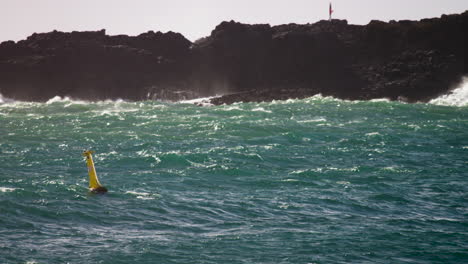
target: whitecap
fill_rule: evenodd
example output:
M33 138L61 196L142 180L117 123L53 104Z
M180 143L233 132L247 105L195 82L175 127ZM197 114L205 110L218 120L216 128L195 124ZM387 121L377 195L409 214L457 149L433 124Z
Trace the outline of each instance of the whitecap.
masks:
M244 109L242 109L238 106L234 104L233 105L225 107L223 110L226 111L237 111L235 110L239 111L241 111Z
M416 131L420 129L421 127L418 125L413 124L409 124L408 127L412 128Z
M387 98L380 98L378 99L371 99L370 102L392 102Z
M102 161L107 159L111 156L115 156L119 154L115 151L111 151L106 153L107 152L99 153L94 155L96 161Z
M2 187L0 187L0 192L4 192L4 193L8 192L12 192L16 190L17 188Z
M337 181L336 183L340 185L350 185L350 182L348 181Z
M293 174L301 174L309 172L322 172L322 168L319 168L315 169L301 169L293 171L289 173L290 175Z
M119 98L114 100L109 99L97 101L87 100L82 100L65 96L63 97L58 95L51 98L44 103L48 105L56 103L67 103L63 106L65 107L69 107L75 105L81 105L94 104L106 106L105 105L113 104L117 110L125 112L131 112L139 110L137 109L122 109L118 108L124 103L128 102L124 100ZM114 111L116 111L115 108Z
M153 153L149 153L148 150L142 150L135 153L141 157L150 158L152 158L156 163L160 163L161 161L161 160L157 155Z
M296 121L299 123L311 123L322 122L326 122L327 120L328 119L321 117L317 117L319 118L316 118L308 120L304 120Z
M127 194L130 194L138 196L148 196L151 194L149 193L143 192L129 191L124 192Z
M149 192L144 192L138 191L140 192L134 191L126 191L125 194L130 194L136 196L137 199L146 200L153 200L158 196L157 194L147 193Z
M53 98L49 99L46 103L46 104L50 104L58 102L68 102L72 100L68 97L65 97L55 96Z
M396 166L389 166L387 167L383 167L382 170L385 171L397 173L411 173L411 170L403 168Z
M260 112L271 113L273 112L269 110L265 110L263 107L260 107L252 109L253 112Z
M381 134L378 132L372 132L371 133L367 133L364 135L370 137L373 136L377 136Z
M293 179L287 178L289 179L280 180L283 182L299 182L299 180L297 179Z
M357 167L345 168L341 168L331 167L326 169L329 171L334 171L351 172L358 172L359 170L359 168Z
M270 144L262 146L261 147L266 150L270 150L279 145L277 144Z
M209 97L199 98L187 100L183 100L179 101L179 103L184 104L195 104L201 106L211 106L213 105L211 102L212 99L222 97L218 95L217 96L213 96Z

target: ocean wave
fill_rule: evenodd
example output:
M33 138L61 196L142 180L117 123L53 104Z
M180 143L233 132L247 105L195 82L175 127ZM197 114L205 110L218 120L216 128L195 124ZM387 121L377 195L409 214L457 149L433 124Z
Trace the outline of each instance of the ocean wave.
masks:
M431 104L447 106L454 106L463 107L468 106L468 77L464 77L459 87L455 89L448 94L443 95L437 98L430 101L429 103Z
M441 247L451 247L456 251L464 249L452 241L463 241L464 215L459 213L464 204L459 195L466 193L466 173L468 164L462 153L468 149L468 143L460 139L467 127L463 114L468 109L427 104L408 104L397 102L354 102L317 96L311 98L273 102L247 103L210 107L202 107L171 102L143 101L110 101L90 102L60 97L39 103L16 102L0 108L0 180L0 210L5 217L0 218L1 241L12 241L8 255L0 254L0 263L13 262L24 263L29 260L78 263L93 259L101 260L119 252L128 258L143 253L147 257L166 259L183 254L187 248L214 249L200 254L212 255L237 241L244 246L242 255L263 251L255 241L270 241L272 263L285 238L290 237L311 245L324 242L323 252L330 252L329 247L345 236L347 245L359 244L362 239L360 229L371 230L365 235L380 239L394 239L388 246L396 251L394 245L413 241L410 246L420 250L431 250L431 244L422 249L420 241L437 241ZM110 191L105 195L89 195L87 168L80 151L87 148L96 149L95 159L98 175ZM405 236L409 226L416 226L420 232ZM305 262L308 257L305 253L290 262ZM87 259L70 258L70 250ZM108 252L90 255L98 247ZM46 253L53 249L57 252L51 260ZM227 261L213 258L210 263ZM181 247L174 252L174 242ZM363 222L375 229L362 227Z

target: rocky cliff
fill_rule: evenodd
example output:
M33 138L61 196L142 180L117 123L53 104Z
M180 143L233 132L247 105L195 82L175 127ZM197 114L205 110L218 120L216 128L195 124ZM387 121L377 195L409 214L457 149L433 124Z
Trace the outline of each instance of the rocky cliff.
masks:
M266 101L276 99L301 98L320 93L346 99L359 99L386 98L410 101L425 101L448 91L468 72L467 57L468 12L457 15L445 15L440 18L426 19L419 21L392 21L388 23L374 21L364 26L350 25L344 20L321 21L313 24L300 25L294 24L276 26L243 24L232 21L220 23L209 36L192 43L178 33L149 32L133 37L123 35L107 36L104 30L93 32L53 32L33 35L17 43L10 41L0 43L0 93L7 97L23 100L46 100L57 95L91 100L119 98L133 100L157 99L174 100L219 94L226 95L213 101L217 104L239 101Z

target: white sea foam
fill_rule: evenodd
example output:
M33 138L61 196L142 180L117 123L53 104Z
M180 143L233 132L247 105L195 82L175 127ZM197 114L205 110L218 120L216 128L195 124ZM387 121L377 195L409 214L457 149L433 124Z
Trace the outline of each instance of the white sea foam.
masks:
M374 102L392 102L387 98L381 98L377 99L372 99L369 101Z
M12 192L16 190L16 188L2 187L0 187L0 192L5 192L3 193L8 192Z
M319 117L315 118L307 120L302 120L296 122L300 123L316 123L327 122L327 119L323 117Z
M138 196L148 196L151 194L149 193L143 192L129 191L124 192L127 194L130 194Z
M364 135L370 137L373 136L378 136L381 134L378 132L373 132L369 133L367 133Z
M157 155L157 154L149 152L151 151L146 150L142 150L135 153L137 154L141 157L150 158L155 159L153 160L157 163L160 163L161 161L161 160Z
M222 110L225 111L243 111L243 109L239 106L235 104L231 105L233 106L227 106Z
M337 181L336 183L340 185L350 185L350 182L348 181Z
M429 103L439 105L452 106L456 106L461 107L468 106L468 77L464 77L459 87L450 92L449 94L443 95L437 98L430 101Z
M130 194L136 196L137 199L146 200L152 200L159 196L157 194L153 194L145 192L129 191L124 192L127 194Z
M99 101L94 101L75 99L67 96L63 97L59 96L54 96L54 97L47 100L45 104L50 105L50 104L59 103L67 103L64 107L68 107L75 104L87 104L91 103L104 104L113 104L118 105L125 102L125 100L121 99L110 100L110 99Z
M254 112L259 112L272 113L272 111L268 110L266 110L262 107L258 107L251 110Z
M199 98L188 100L183 100L179 101L179 103L186 104L194 104L202 106L212 106L210 100L221 96L212 96L210 97Z
M72 100L68 97L64 97L56 96L52 98L47 101L46 104L50 104L58 102L68 102Z
M299 180L297 179L293 179L287 178L289 179L280 180L283 182L299 182Z

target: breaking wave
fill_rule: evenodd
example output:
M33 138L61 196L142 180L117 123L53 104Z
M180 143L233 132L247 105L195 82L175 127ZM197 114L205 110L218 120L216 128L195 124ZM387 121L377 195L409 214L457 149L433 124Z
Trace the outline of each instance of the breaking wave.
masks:
M429 104L447 106L465 107L468 106L468 76L462 79L462 81L458 87L447 94L442 95L429 101ZM111 99L95 101L91 100L85 100L68 97L55 96L44 102L46 105L57 104L65 104L65 107L76 104L81 104L96 103L101 104L118 103L116 104L127 102L122 99L111 100ZM210 97L199 98L188 100L182 100L176 103L185 104L195 104L201 106L212 106L211 99L219 97L219 95ZM19 101L3 96L0 92L0 104L16 104L31 103L33 102ZM348 101L319 94L304 100L325 100ZM278 103L290 103L296 101L295 99L275 101L270 102L273 104ZM390 100L385 98L381 99L375 99L369 101L371 102L390 102ZM355 101L349 101L350 102L362 102L359 100Z
M437 98L430 101L431 104L439 105L463 107L468 106L468 77L464 77L459 87L450 92L449 94L443 95Z

